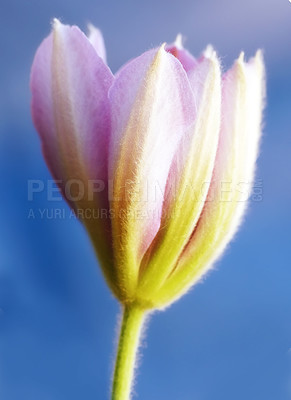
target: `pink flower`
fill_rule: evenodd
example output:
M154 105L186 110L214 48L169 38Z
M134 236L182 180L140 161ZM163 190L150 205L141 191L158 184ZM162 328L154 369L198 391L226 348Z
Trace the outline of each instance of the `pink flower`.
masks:
M55 19L52 32L41 44L34 59L31 76L32 112L34 123L40 135L45 159L65 198L87 229L98 255L107 283L123 304L137 303L144 308L161 308L178 298L196 282L213 264L223 251L237 230L247 204L247 193L242 200L241 192L251 188L258 149L264 93L264 68L260 51L247 63L241 55L230 70L222 76L219 62L213 49L209 46L198 60L183 48L180 37L174 44L151 50L130 61L114 76L106 64L106 54L102 34L91 25L88 38L76 27L65 26Z

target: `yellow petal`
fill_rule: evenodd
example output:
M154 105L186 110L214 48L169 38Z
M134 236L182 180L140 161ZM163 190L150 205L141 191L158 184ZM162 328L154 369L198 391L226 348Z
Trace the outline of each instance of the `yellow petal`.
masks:
M221 254L237 230L247 205L247 199L246 190L251 188L254 175L255 164L258 152L258 148L261 131L261 120L264 103L265 86L264 81L264 67L261 53L257 52L256 57L245 63L242 56L237 60L233 67L225 76L223 86L223 109L221 133L214 174L208 198L198 224L175 269L169 277L157 295L154 301L158 307L162 307L177 299L205 274Z
M161 226L153 244L146 254L142 268L143 272L138 287L138 297L145 299L152 296L162 285L175 266L182 250L189 240L201 213L209 187L213 171L218 142L220 124L221 88L220 67L215 52L209 57L204 57L189 77L194 94L196 109L192 111L196 116L195 122L183 137L177 152L168 181L168 196L165 201Z

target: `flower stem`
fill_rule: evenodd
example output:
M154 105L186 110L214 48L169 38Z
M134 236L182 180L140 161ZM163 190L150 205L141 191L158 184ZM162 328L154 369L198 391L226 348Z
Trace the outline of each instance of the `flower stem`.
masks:
M145 317L145 311L135 306L125 306L123 310L122 322L121 327L114 373L112 389L112 395L111 400L129 400L130 398L131 391L137 352L139 344L143 324Z

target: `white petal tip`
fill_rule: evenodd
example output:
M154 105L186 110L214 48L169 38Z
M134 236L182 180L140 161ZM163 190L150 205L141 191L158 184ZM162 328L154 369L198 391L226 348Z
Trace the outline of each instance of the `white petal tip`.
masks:
M91 23L90 22L87 24L87 28L89 32L89 34L93 34L94 32L98 32L99 34L101 33L100 30Z
M245 53L242 51L239 56L237 61L240 63L244 63L245 57Z
M260 74L262 77L265 73L265 72L263 52L260 48L256 53L255 56L250 59L248 63L249 66L253 66L259 75Z
M263 51L260 49L259 48L256 52L256 54L247 61L246 64L248 66L252 66L260 70L263 68L264 68L264 64Z
M257 63L258 62L263 63L264 56L263 55L263 51L262 49L258 49L255 55L255 59Z
M183 48L183 37L181 33L179 33L176 38L174 44L177 49L182 50Z
M53 18L52 25L53 29L57 29L58 28L62 25L61 21L57 18Z
M166 49L166 45L167 45L165 41L164 43L162 43L158 51L159 52L167 51L164 49Z
M206 48L203 53L203 56L209 59L212 59L216 58L216 53L212 45L208 44Z
M242 51L239 56L237 60L238 63L243 64L245 63L250 65L252 64L256 64L258 65L263 64L263 53L261 49L259 49L258 51L257 49L255 56L252 57L248 60L246 60L245 55L246 54Z

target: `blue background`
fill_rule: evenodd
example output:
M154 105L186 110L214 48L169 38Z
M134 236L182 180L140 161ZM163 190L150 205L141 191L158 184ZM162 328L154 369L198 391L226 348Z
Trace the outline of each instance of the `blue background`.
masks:
M135 389L140 400L286 400L291 397L291 267L290 261L291 147L291 4L286 0L145 1L49 0L0 0L1 9L0 24L1 73L0 116L0 173L1 177L0 218L0 400L102 400L108 398L116 337L116 323L119 307L104 283L87 236L81 225L74 219L28 218L29 209L68 209L63 201L50 203L45 192L36 196L33 202L27 200L27 183L29 179L51 179L40 152L39 140L30 119L30 95L28 85L30 68L36 48L50 30L50 20L55 16L70 24L77 23L83 30L89 20L103 30L107 47L109 64L114 72L130 58L163 41L172 41L179 31L186 36L188 48L196 55L210 42L217 48L226 69L243 48L250 57L257 48L264 48L267 67L268 96L263 140L256 179L262 182L263 196L261 201L251 201L246 220L232 245L205 281L163 313L154 314L149 324Z

